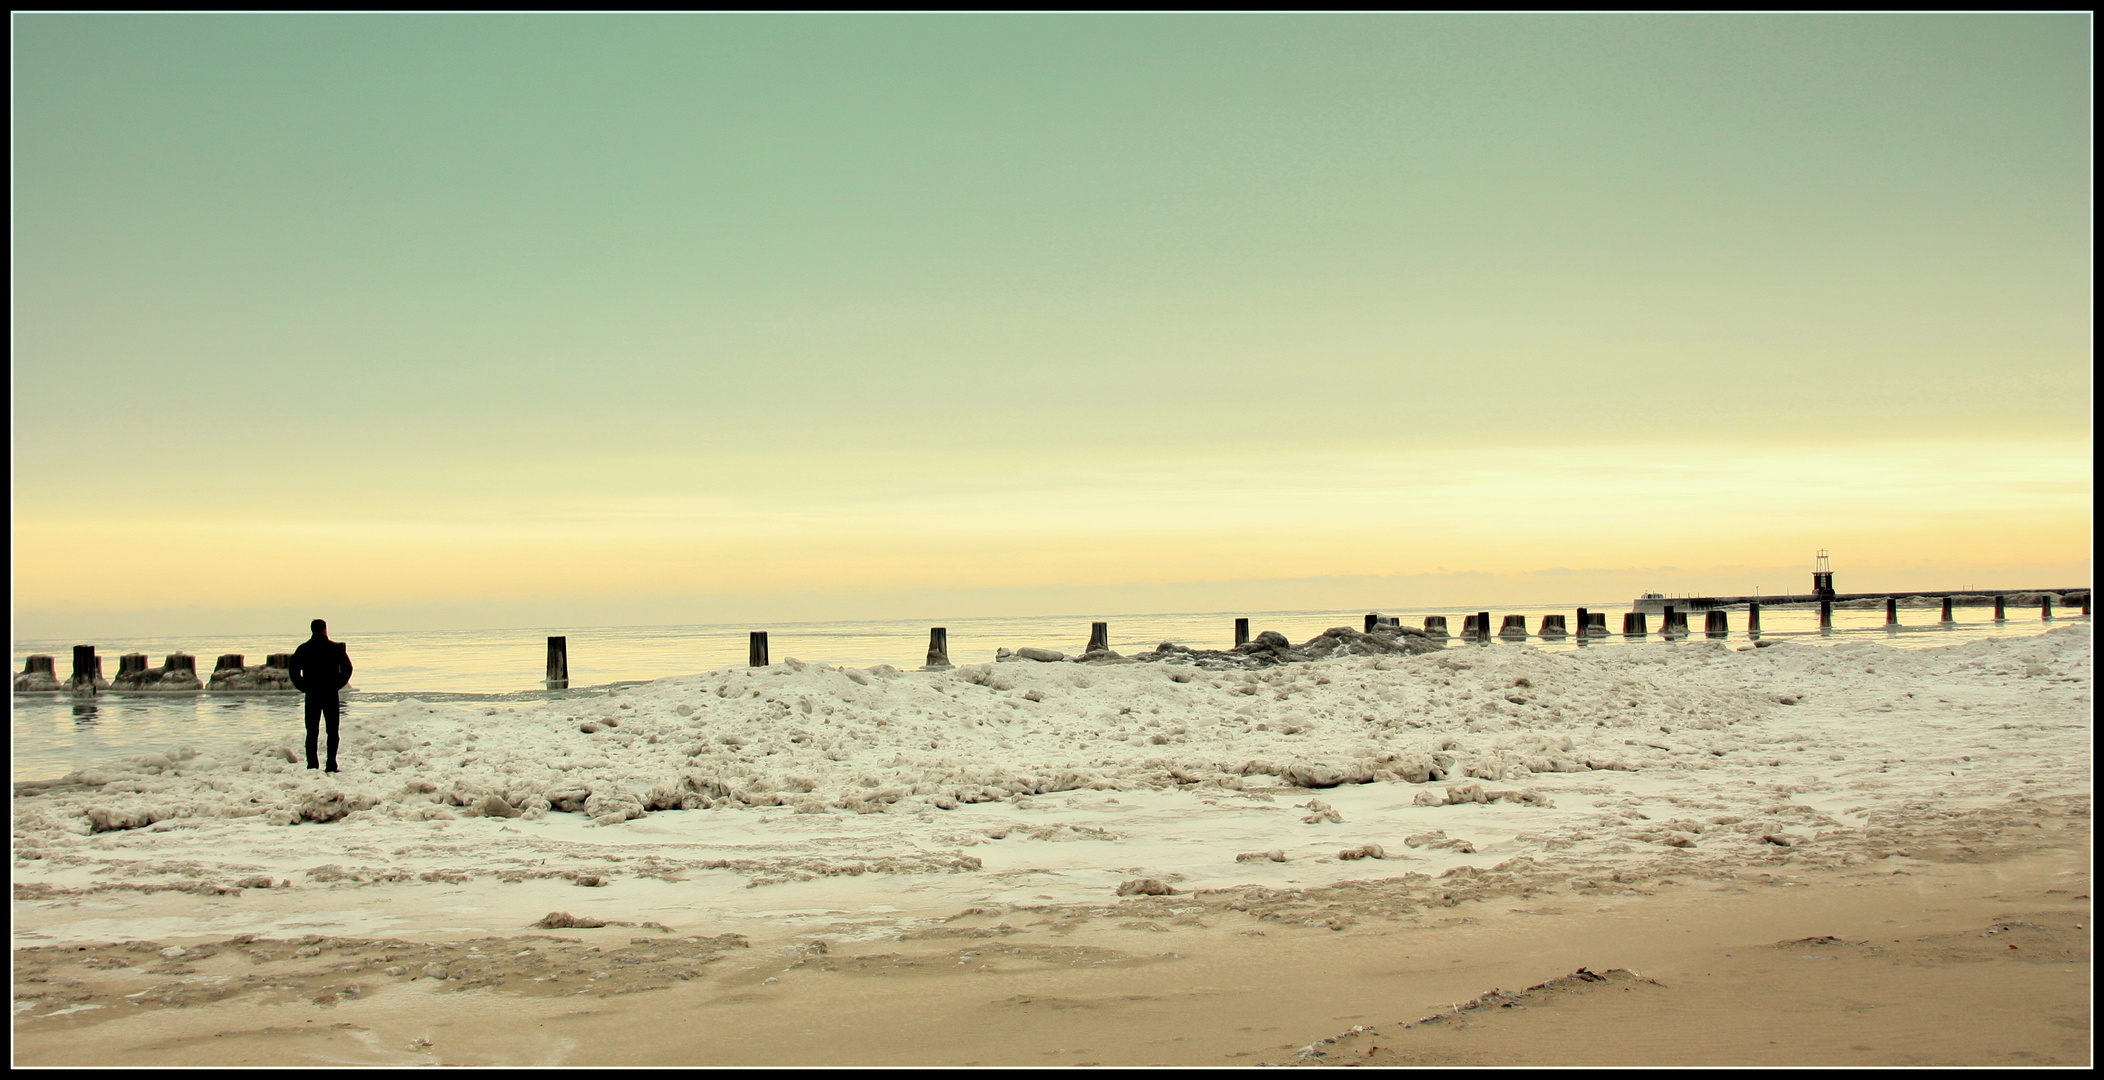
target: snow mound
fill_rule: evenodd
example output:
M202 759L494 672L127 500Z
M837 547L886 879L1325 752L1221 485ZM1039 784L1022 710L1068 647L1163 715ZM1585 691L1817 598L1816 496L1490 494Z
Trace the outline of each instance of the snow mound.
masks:
M1419 652L1413 635L1334 630L1298 647L1262 638L1239 658L1328 652L1304 662L1209 668L1176 646L1141 654L1154 662L996 663L918 672L794 663L677 677L604 695L505 709L408 701L347 710L339 776L305 771L299 730L219 761L188 751L147 754L15 789L15 835L53 840L150 827L175 819L256 817L284 826L373 818L413 821L574 813L607 827L660 812L775 805L806 813L914 812L1077 789L1328 787L1381 782L1427 785L1420 803L1532 802L1523 785L1535 774L1644 770L1691 772L1756 762L1779 737L1759 722L1885 679L1921 685L1952 673L2087 680L2090 629L2074 624L2033 638L1980 641L1942 649L1901 650L1875 643L1797 644L1742 652L1716 641L1565 653L1504 646Z

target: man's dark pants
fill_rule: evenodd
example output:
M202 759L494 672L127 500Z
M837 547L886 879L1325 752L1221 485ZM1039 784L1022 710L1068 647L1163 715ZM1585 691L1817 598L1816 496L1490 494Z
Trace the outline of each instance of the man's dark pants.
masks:
M319 723L325 716L327 729L327 770L337 771L337 757L340 740L340 699L338 691L332 690L324 694L308 694L305 698L306 756L308 769L317 768L317 748Z

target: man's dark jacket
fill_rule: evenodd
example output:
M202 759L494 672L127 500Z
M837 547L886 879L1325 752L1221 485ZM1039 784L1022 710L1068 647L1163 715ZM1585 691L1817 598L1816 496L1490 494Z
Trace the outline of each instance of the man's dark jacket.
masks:
M318 637L311 638L299 646L294 653L290 669L290 677L295 687L310 695L330 695L348 684L353 668L343 643Z

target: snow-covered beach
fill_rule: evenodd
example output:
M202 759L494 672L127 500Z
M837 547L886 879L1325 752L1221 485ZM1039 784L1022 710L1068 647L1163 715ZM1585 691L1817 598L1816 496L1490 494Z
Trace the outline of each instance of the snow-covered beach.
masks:
M931 672L784 662L661 680L593 699L474 709L405 700L347 723L340 777L300 769L296 733L231 759L161 754L16 789L13 804L17 1062L69 1060L60 1031L97 1027L99 1047L260 1009L246 1027L343 1020L348 1010L445 993L449 1015L505 1015L521 1000L591 999L599 1009L643 1008L633 991L736 997L785 974L836 977L923 951L970 970L1053 969L1047 949L1099 948L1105 969L1186 961L1178 947L1142 952L1134 941L1245 931L1236 949L1288 949L1280 930L1378 943L1388 928L1436 928L1470 905L1636 899L1662 881L1734 887L2008 857L2040 847L2025 830L2045 820L2086 825L2091 776L2092 638L2087 620L2037 635L1910 650L1869 643L1683 641L1654 648L1558 652L1506 646L1424 652L1340 649L1325 659L1247 666L1164 655L1147 662L999 662ZM490 1060L378 1039L371 1060ZM601 1047L546 1051L572 1064L611 1060ZM65 951L106 958L91 968L52 960ZM871 1060L843 1044L833 1062Z

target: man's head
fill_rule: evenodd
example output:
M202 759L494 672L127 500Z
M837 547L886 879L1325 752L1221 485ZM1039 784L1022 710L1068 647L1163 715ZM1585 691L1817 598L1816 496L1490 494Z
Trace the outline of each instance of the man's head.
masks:
M311 629L314 636L318 638L326 636L326 624L324 620L318 618L311 621Z

